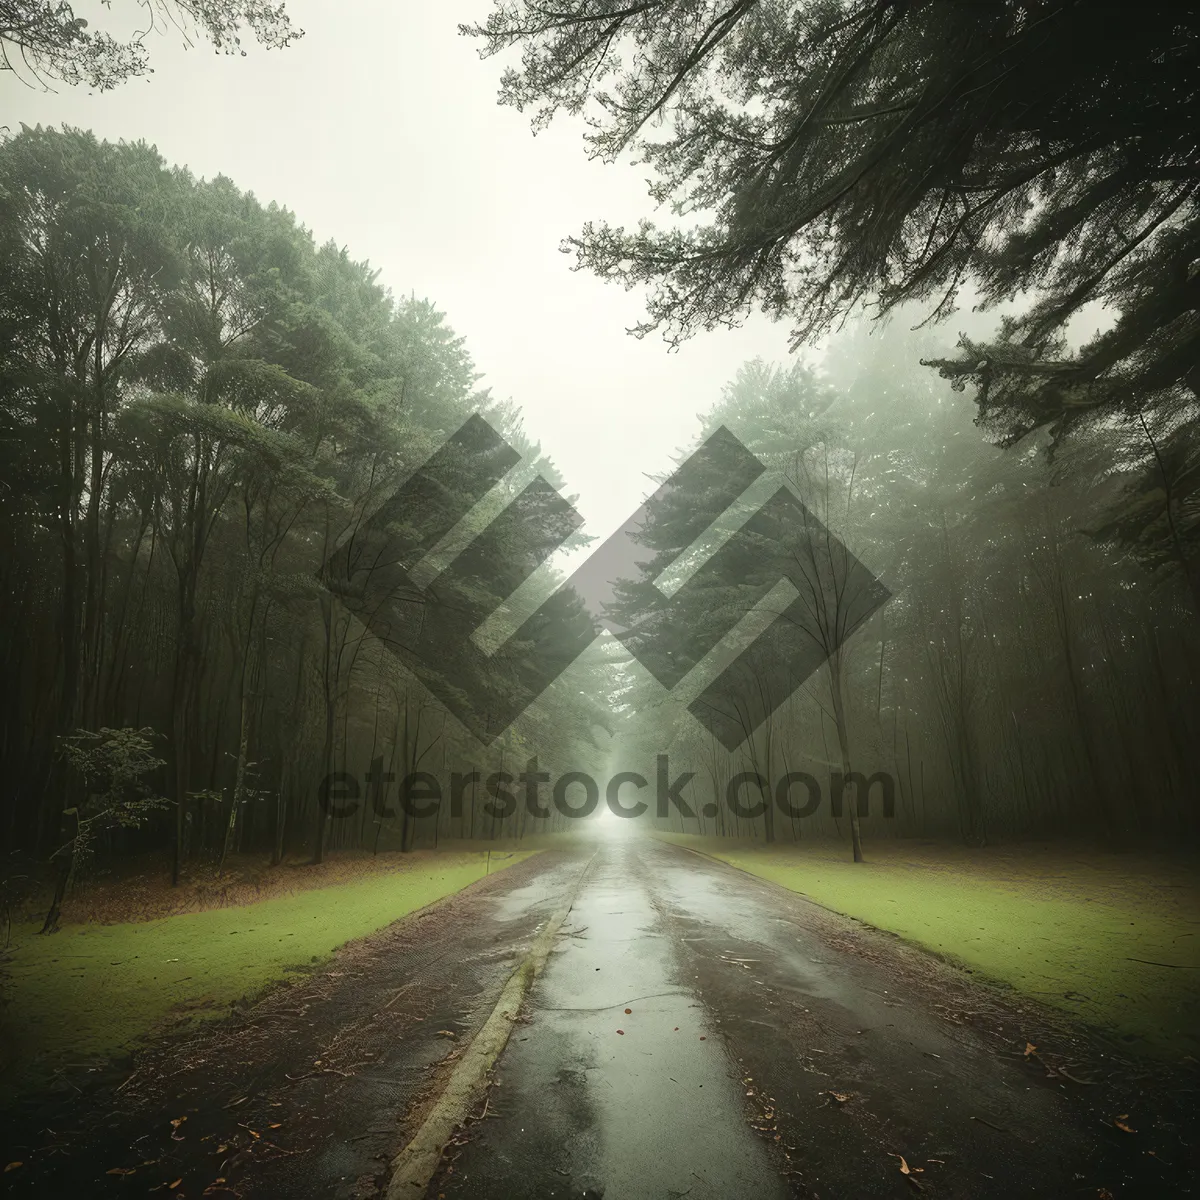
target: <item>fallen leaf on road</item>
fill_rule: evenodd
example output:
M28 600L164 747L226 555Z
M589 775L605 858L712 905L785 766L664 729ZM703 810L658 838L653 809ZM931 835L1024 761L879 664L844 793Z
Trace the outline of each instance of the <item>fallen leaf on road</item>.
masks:
M1131 1134L1136 1132L1127 1122L1128 1114L1120 1114L1113 1120L1113 1124L1118 1128L1127 1133Z
M706 1040L706 1037L702 1035L699 1039L700 1040Z
M615 1032L619 1035L624 1035L625 1030L621 1029L619 1029Z
M898 1158L900 1163L900 1171L904 1175L918 1188L922 1188L920 1181L915 1178L916 1174L923 1173L924 1168L914 1167L910 1167L903 1155L888 1152L890 1156Z
M182 1182L182 1176L174 1181L167 1186L172 1190L180 1186Z
M844 1104L851 1098L850 1094L829 1091L825 1093L840 1104Z
M14 1161L7 1164L4 1169L5 1173L12 1171L21 1167L24 1165L22 1161Z
M1037 1048L1033 1043L1027 1042L1023 1056L1027 1058L1036 1052Z
M106 1171L106 1175L117 1176L129 1176L134 1174L136 1169L134 1168L125 1168L115 1167Z
M447 1037L453 1039L457 1036L455 1032L448 1030L438 1030L438 1036Z

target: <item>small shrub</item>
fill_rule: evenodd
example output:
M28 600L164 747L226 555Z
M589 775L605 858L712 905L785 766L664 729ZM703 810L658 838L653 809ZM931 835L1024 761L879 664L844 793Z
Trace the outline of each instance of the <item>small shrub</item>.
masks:
M170 807L171 801L155 794L146 779L165 763L154 754L152 740L156 735L151 728L103 728L97 731L80 730L59 740L59 753L69 766L82 776L88 798L80 805L64 810L64 817L74 817L75 833L50 857L61 866L55 893L42 932L53 932L57 925L63 898L93 856L96 842L102 833L119 828L139 828L156 811Z

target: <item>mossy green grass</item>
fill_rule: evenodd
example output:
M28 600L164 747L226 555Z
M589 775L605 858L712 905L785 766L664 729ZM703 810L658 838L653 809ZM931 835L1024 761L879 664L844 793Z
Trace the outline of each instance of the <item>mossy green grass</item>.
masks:
M867 863L853 864L847 847L824 844L796 847L674 834L660 835L805 896L816 903L902 937L980 975L1002 983L1161 1058L1200 1057L1200 885L1193 861L1041 846L973 851L930 844L880 843L867 847Z
M122 1056L175 1019L202 1019L227 1013L231 1004L329 957L337 947L368 934L528 857L530 852L508 852L502 857L474 851L437 853L403 868L247 904L130 923L73 925L45 937L31 924L13 927L0 1020L5 1028L5 1086L28 1086L62 1066L80 1066Z

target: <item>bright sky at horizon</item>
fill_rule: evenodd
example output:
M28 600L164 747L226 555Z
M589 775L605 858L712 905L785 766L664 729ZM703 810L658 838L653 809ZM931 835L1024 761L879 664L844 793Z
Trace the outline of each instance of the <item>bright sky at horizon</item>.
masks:
M240 188L288 207L322 242L331 239L381 270L381 281L398 293L431 298L466 342L492 395L519 404L528 430L560 468L592 533L604 537L640 504L650 480L698 430L697 414L711 407L744 360L786 360L788 327L755 317L743 329L699 335L672 353L656 335L640 341L624 332L644 315L644 297L575 270L558 246L590 218L629 223L653 214L641 169L588 161L580 123L563 118L534 138L526 116L495 103L503 60L479 60L477 43L458 34L457 25L485 17L492 0L468 0L460 4L403 5L376 0L334 5L312 0L289 0L288 10L306 35L287 50L267 52L247 42L247 57L217 55L205 42L187 50L175 29L149 38L153 75L99 95L62 86L52 93L0 75L0 124L74 124L107 139L145 140L199 176L228 175ZM74 11L108 29L140 12L132 0L116 0L110 15L94 0L81 0Z

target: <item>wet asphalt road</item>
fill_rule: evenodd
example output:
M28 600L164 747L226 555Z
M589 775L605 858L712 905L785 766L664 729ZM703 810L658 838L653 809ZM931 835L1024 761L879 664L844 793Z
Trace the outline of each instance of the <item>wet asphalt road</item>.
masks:
M336 957L215 1024L153 1047L136 1061L67 1077L0 1117L1 1160L25 1163L5 1179L5 1191L42 1198L147 1195L282 1200L372 1200L386 1191L389 1162L414 1131L540 930L583 880L568 919L494 1070L486 1105L460 1130L426 1193L428 1200L601 1200L941 1197L1006 1200L1029 1196L1131 1200L1194 1195L1196 1112L1192 1084L1177 1092L1011 993L1006 996L912 947L714 860L613 824L599 840L570 839L337 952ZM1027 1038L1069 1063L1080 1084L1053 1076L1023 1053ZM1136 1136L1113 1126L1120 1113L1132 1113Z
M982 988L926 955L726 866L669 844L616 835L598 849L558 947L534 989L497 1069L487 1108L426 1194L432 1200L586 1197L625 1200L799 1197L849 1198L921 1195L982 1198L1174 1195L1181 1180L1130 1174L1122 1138L1058 1082L1051 1082L1013 1047L1023 1045L1021 1002L996 1000L979 1027Z
M664 919L649 877L648 862L670 855L622 838L600 848L591 864L557 951L538 985L528 1009L529 1026L518 1026L500 1065L501 1086L491 1095L500 1118L483 1124L483 1135L463 1157L452 1188L434 1191L466 1196L543 1196L668 1197L689 1191L699 1197L786 1197L787 1190L767 1150L744 1120L742 1095L712 1019L686 975L680 938Z

